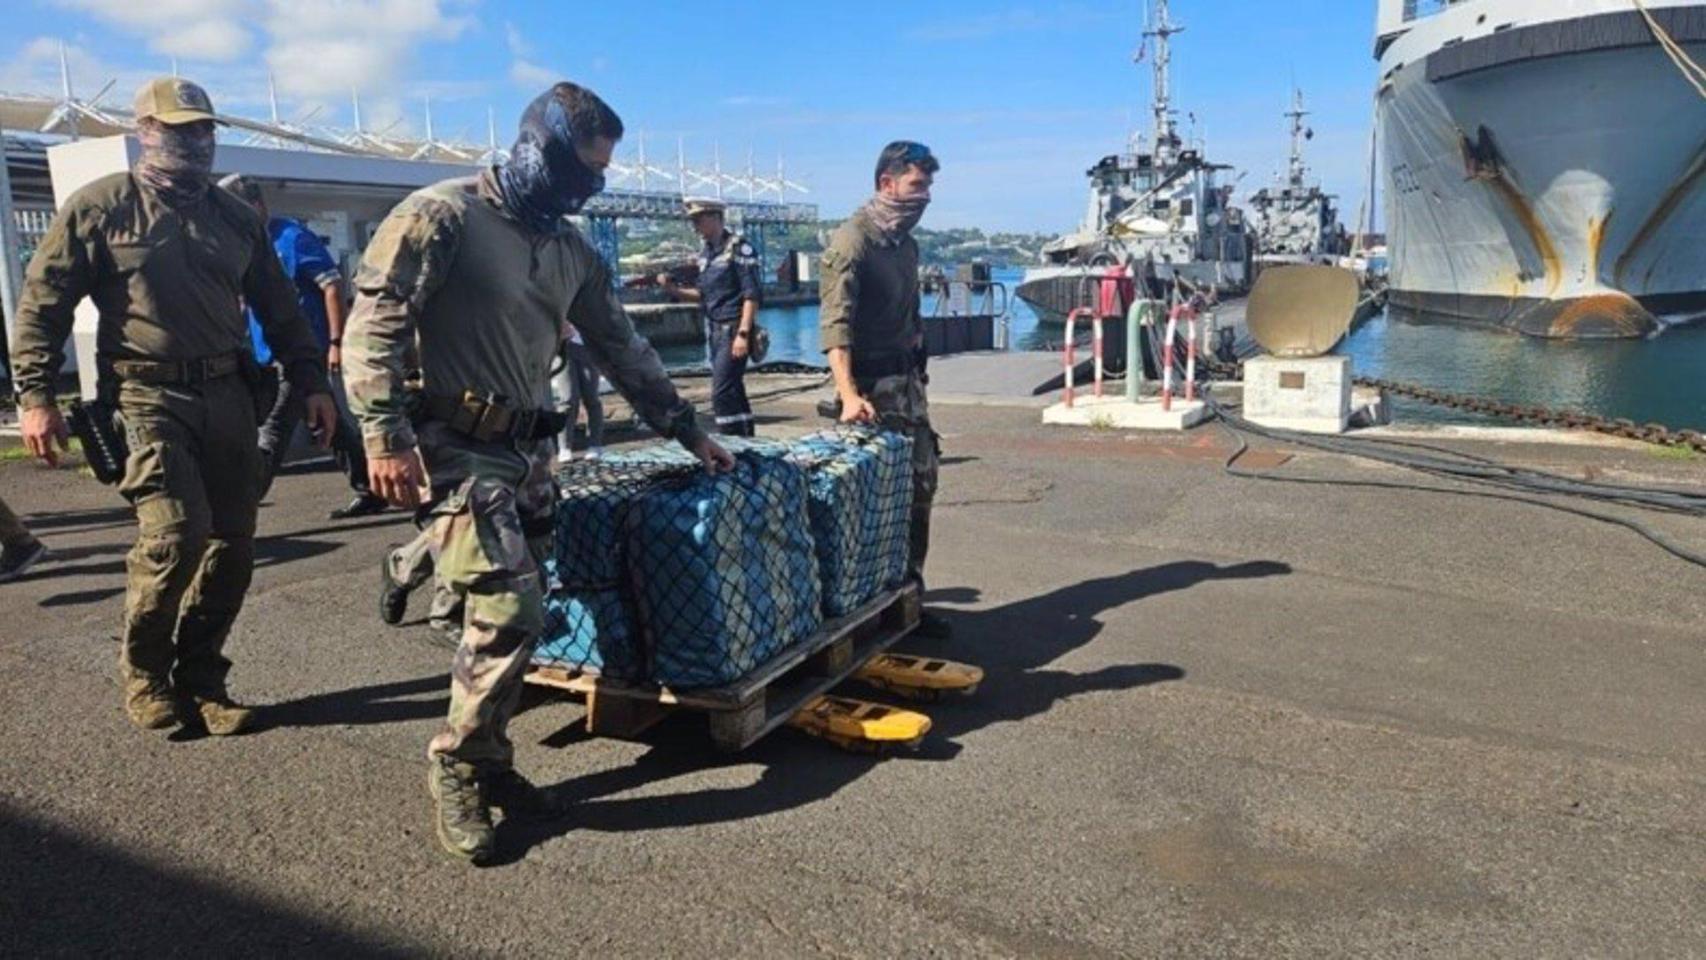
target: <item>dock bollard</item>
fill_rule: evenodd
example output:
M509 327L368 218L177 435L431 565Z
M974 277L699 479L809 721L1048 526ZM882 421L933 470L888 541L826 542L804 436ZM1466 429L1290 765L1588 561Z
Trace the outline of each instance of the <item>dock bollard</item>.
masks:
M1142 350L1144 329L1152 327L1162 306L1156 301L1141 300L1133 302L1126 315L1126 379L1125 392L1127 401L1135 404L1140 401L1144 372Z
M1076 364L1075 333L1076 323L1080 317L1088 317L1092 320L1094 367L1094 396L1100 398L1103 393L1104 365L1103 346L1104 323L1102 318L1089 308L1077 308L1068 315L1065 328L1064 359L1064 381L1063 402L1065 407L1073 408L1075 395L1074 370Z

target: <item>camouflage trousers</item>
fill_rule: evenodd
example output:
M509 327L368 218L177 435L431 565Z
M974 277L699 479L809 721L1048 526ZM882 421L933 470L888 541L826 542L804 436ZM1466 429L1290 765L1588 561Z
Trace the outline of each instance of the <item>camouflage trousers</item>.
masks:
M126 558L127 582L120 670L129 684L173 684L181 694L224 697L230 664L222 650L249 586L253 568L260 465L255 414L249 387L241 377L227 375L191 389L124 383L119 398L130 450L119 491L134 508L140 535Z
M435 625L452 619L461 620L460 601L452 590L441 580L435 577L435 568L432 550L431 513L422 517L422 530L411 542L392 550L385 558L392 580L411 593L431 581L434 587L428 617Z
M514 751L506 729L519 701L523 675L543 627L543 590L541 565L550 548L556 491L549 471L555 448L547 441L526 452L527 472L519 483L479 471L432 504L425 534L437 577L463 606L463 633L451 667L450 704L446 724L428 745L429 757L447 757L482 767L509 767Z
M939 443L931 425L924 379L916 373L857 381L859 392L871 402L883 427L909 436L912 441L913 500L911 514L909 549L909 574L922 582L924 565L929 546L932 507L938 483Z

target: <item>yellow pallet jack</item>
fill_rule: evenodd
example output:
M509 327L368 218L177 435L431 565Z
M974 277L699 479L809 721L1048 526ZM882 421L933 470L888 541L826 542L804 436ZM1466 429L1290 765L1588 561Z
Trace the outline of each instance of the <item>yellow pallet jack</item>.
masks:
M934 702L949 696L969 696L975 693L984 677L982 667L940 659L886 653L874 657L856 672L855 677L864 682L911 700Z
M851 751L876 753L891 748L918 749L932 724L929 717L913 711L838 696L824 695L816 697L787 721L788 726Z

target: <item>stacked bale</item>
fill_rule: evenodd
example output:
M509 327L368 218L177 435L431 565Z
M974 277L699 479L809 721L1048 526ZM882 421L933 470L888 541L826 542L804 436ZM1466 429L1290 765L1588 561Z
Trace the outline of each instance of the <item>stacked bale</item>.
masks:
M806 436L790 446L790 457L807 469L809 489L809 519L816 544L824 612L830 618L851 613L885 590L898 586L906 577L912 488L911 439L899 433L845 428Z
M731 474L708 476L693 457L675 445L657 444L566 467L558 474L563 496L558 511L554 555L547 563L546 631L534 660L629 682L647 681L682 690L734 682L819 629L825 616L843 616L905 579L911 488L910 440L897 434L843 428L785 444L766 440L735 440L737 467Z

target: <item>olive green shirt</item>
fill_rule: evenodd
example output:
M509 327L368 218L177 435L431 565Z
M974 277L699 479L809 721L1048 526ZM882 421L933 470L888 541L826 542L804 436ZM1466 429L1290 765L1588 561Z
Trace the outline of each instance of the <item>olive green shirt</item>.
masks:
M306 394L327 391L322 351L299 310L295 287L283 273L264 223L249 205L212 185L197 203L173 207L125 172L101 178L74 193L58 211L30 263L20 301L11 356L20 406L26 409L52 404L76 305L87 295L98 307L97 363L131 359L193 360L252 350L243 301L252 306L278 362L284 365L292 384Z
M610 285L608 271L592 245L567 223L558 234L541 234L526 227L504 209L489 172L477 177L448 180L417 191L392 210L369 245L356 278L358 296L344 335L343 356L346 389L370 454L382 455L415 447L418 439L408 414L404 382L405 359L417 337L424 394L459 399L467 391L494 396L517 408L537 408L549 394L549 369L571 321L601 370L656 432L692 446L702 435L691 405L678 395L652 345L637 334ZM448 460L433 471L435 484L468 470L467 457Z
M851 348L856 357L861 351L890 353L910 350L922 331L919 303L918 246L909 233L893 241L876 228L862 208L837 228L820 260L820 341L822 349Z

